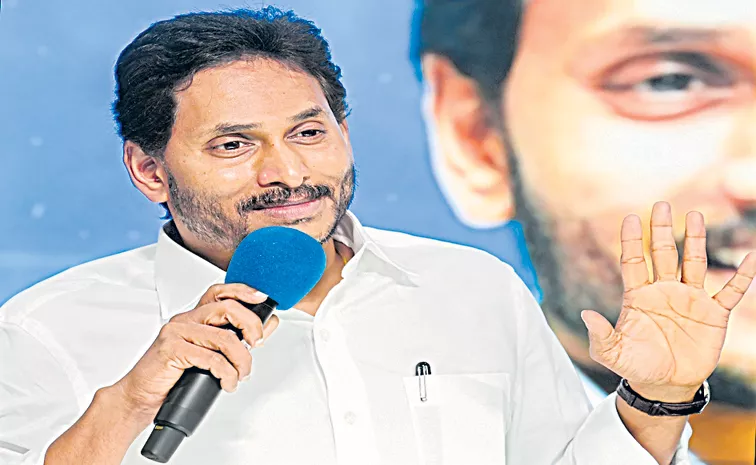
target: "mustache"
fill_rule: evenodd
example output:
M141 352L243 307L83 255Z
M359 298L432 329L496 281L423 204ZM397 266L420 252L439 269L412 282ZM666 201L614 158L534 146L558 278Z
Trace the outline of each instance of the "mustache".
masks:
M263 209L283 206L293 202L301 202L303 203L316 200L323 197L333 198L334 189L330 186L322 184L318 185L306 185L304 184L295 188L281 187L272 188L258 195L250 197L242 201L237 204L237 209L240 214L247 213Z

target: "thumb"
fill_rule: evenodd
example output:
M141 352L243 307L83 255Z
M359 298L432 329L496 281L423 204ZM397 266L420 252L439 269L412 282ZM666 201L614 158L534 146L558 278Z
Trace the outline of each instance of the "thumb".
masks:
M268 320L263 327L263 340L267 340L279 325L279 320L278 316L274 314Z
M619 333L617 333L611 323L603 315L591 310L585 310L581 313L581 317L588 331L590 346L590 354L592 359L601 364L611 369L613 364L617 359L617 352L619 349Z

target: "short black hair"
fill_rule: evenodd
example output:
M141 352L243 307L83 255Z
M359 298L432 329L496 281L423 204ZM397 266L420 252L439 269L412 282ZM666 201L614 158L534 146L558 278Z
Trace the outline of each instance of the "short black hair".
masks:
M115 65L116 97L112 108L119 135L124 141L130 140L151 156L161 156L170 138L175 116L174 92L189 82L198 71L245 59L264 58L274 60L315 77L319 81L331 109L340 124L347 116L346 90L341 82L341 69L332 62L329 45L313 22L300 18L292 12L269 6L258 10L240 9L225 11L192 13L157 22L141 33L122 51Z
M424 54L433 53L445 57L451 61L459 71L475 80L483 97L489 102L498 102L502 91L502 86L512 66L516 52L523 5L523 0L415 0L415 8L411 33L410 57L414 65L417 76L422 80L421 59Z

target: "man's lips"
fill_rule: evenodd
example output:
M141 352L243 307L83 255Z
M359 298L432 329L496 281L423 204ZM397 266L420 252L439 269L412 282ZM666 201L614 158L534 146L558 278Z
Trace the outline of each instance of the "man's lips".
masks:
M284 204L278 205L256 210L258 212L271 217L289 221L302 219L311 217L316 214L321 208L323 204L323 197L312 200L301 200L288 202Z
M284 209L297 206L311 203L315 202L320 199L318 198L314 199L305 199L299 200L289 201L285 203L271 206L263 207L256 208L255 210L269 210Z
M737 269L737 268L749 252L756 250L756 247L752 249L744 248L729 248L707 251L708 265L710 268Z
M730 271L736 269L749 252L756 251L756 228L743 220L736 222L709 227L706 232L707 264L710 269L718 269ZM684 254L684 238L680 237L676 239L678 252L681 256L681 261Z
M737 268L748 253L752 251L756 250L756 228L752 226L749 222L741 220L733 223L716 226L707 229L706 235L707 251L709 266L713 268L718 268L733 269Z

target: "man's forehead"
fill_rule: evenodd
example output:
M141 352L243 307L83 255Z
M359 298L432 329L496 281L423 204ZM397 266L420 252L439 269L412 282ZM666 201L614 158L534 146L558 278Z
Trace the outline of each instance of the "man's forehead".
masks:
M611 30L620 27L630 26L637 27L645 26L663 28L699 28L703 29L724 28L744 28L753 30L756 35L756 3L752 0L663 0L572 0L568 2L560 0L528 0L526 4L525 16L526 20L532 19L535 27L553 26L574 33Z
M625 22L634 20L641 24L661 27L682 28L697 28L706 29L723 28L727 29L738 28L745 28L756 30L756 3L752 0L666 0L662 1L654 0L607 0L612 6L617 4L618 8L610 8L608 22L617 21ZM617 19L612 18L612 10L617 10ZM624 20L619 17L623 13L630 17Z
M695 0L573 0L566 2L559 0L529 0L525 12L525 38L521 46L539 50L545 53L553 53L560 49L571 49L581 42L596 40L604 42L609 35L616 39L623 34L627 34L627 40L656 40L700 37L719 32L733 32L734 37L740 40L746 39L752 46L756 41L756 3L752 0Z
M282 97L282 93L293 96L316 94L323 94L318 82L314 77L304 72L273 60L263 59L237 61L223 65L204 69L196 73L188 83L177 91L177 99L194 98L207 100L209 105L213 99L228 99L251 98L255 100L277 99Z
M205 130L210 130L220 123L235 122L242 124L262 124L271 120L288 120L312 108L320 108L326 112L330 111L324 93L317 80L308 74L270 60L256 60L252 62L245 61L199 71L193 78L189 84L176 93L176 123L186 120L192 124L205 126L203 121L207 123Z

